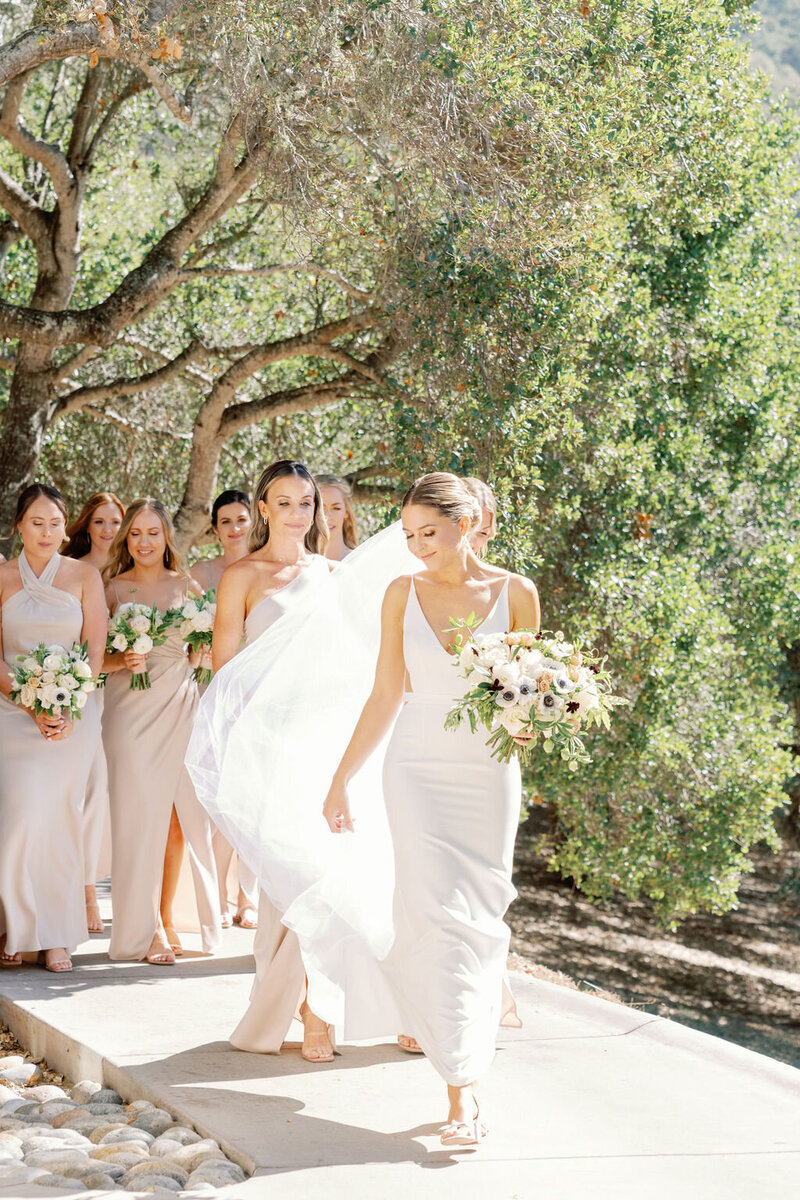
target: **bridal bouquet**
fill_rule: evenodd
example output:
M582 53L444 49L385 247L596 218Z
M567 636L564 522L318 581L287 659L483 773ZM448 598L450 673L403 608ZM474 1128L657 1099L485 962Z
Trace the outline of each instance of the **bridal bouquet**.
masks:
M181 607L172 611L183 641L196 651L211 648L216 607L216 591L211 589L198 598L190 597ZM199 685L204 686L211 682L212 672L207 667L197 666L192 675Z
M132 602L128 602L120 605L109 620L107 639L107 651L123 652L129 649L137 654L146 655L156 646L164 644L169 628L174 624L174 614L170 611L162 614L156 607ZM151 687L150 674L146 671L131 674L130 690L147 690Z
M492 756L506 763L515 755L523 759L538 743L547 754L558 751L570 770L577 771L579 763L591 762L580 733L595 724L610 728L610 709L627 701L612 694L611 678L600 657L566 640L560 631L553 634L519 631L505 634L470 634L461 644L459 663L462 674L474 684L447 715L445 728L457 728L466 717L474 733L480 724L491 732L486 744L492 748ZM524 747L513 740L515 736L531 737Z
M18 704L30 709L37 715L46 713L58 716L63 713L71 720L80 718L90 692L94 690L95 684L87 657L87 646L76 644L69 650L62 646L40 643L24 655L17 655L18 667L14 668L11 686L11 699Z

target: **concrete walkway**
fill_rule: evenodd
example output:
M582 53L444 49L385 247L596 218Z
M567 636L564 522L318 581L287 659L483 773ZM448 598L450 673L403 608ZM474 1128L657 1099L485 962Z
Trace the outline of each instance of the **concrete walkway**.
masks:
M96 1078L128 1098L152 1100L214 1139L254 1177L219 1193L221 1200L390 1200L412 1196L417 1200L576 1200L747 1200L800 1194L800 1071L657 1017L519 975L512 977L525 1028L501 1033L495 1064L482 1089L482 1108L491 1136L479 1149L444 1150L437 1133L445 1114L442 1083L426 1061L387 1044L347 1046L331 1065L312 1067L299 1057L300 1027L293 1030L298 1043L278 1056L251 1055L231 1050L226 1039L247 1003L252 966L251 935L234 928L226 934L224 951L212 960L188 953L175 968L109 963L106 937L98 935L79 949L73 974L59 977L32 966L0 974L0 1017L33 1052L72 1080ZM0 1189L0 1197L56 1197L76 1194L34 1186Z

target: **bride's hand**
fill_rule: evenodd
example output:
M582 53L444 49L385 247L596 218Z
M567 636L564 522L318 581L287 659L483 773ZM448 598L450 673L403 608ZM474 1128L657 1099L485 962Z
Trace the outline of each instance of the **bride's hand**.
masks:
M331 831L338 834L346 830L354 832L354 820L350 812L350 808L346 785L334 781L326 798L323 808L323 815L328 824Z

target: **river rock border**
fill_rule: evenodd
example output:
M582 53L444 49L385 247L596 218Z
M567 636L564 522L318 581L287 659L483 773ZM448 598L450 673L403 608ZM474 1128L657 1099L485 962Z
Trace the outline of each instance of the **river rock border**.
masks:
M99 1189L192 1196L213 1195L217 1189L244 1182L246 1175L240 1166L228 1159L213 1139L204 1138L166 1111L143 1099L126 1104L118 1093L88 1079L68 1088L42 1083L38 1066L19 1055L0 1056L0 1187L27 1184L78 1191Z

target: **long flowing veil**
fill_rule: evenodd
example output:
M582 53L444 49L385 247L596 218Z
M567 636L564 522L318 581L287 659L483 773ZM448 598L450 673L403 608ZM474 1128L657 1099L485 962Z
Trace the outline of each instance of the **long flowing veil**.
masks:
M397 1017L377 963L392 946L393 859L381 788L383 747L372 756L350 787L357 833L332 836L320 812L333 774L372 686L380 636L380 610L384 592L393 578L419 570L397 522L366 541L330 572L320 572L318 586L308 589L257 640L243 650L216 675L202 700L185 760L200 801L218 827L253 871L286 925L297 932L309 978L309 1004L321 1017L337 1025L345 1037L369 1037L397 1031Z

